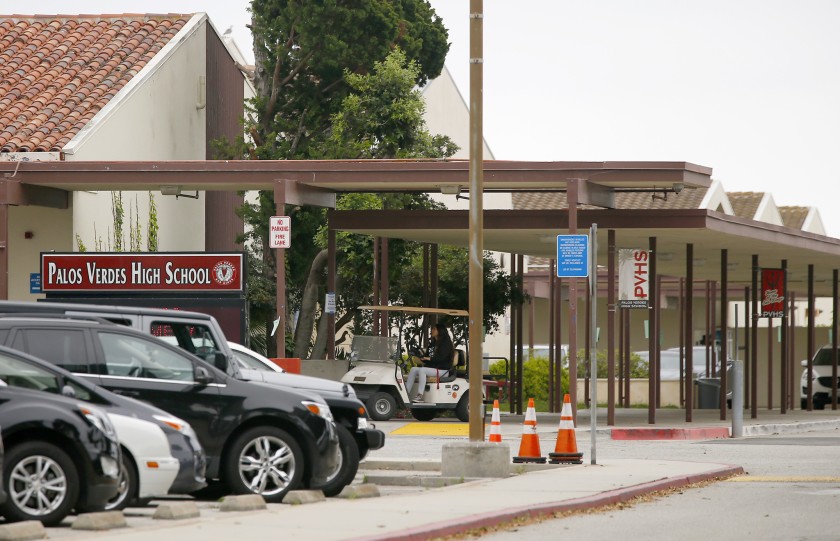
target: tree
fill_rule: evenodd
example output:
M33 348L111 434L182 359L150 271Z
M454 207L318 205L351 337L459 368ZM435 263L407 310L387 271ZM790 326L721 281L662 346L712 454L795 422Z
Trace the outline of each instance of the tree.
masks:
M439 18L426 0L327 0L316 2L304 0L253 0L251 6L256 66L255 81L257 96L247 106L246 131L250 140L244 146L244 154L252 159L316 159L353 157L337 153L345 147L337 139L333 128L335 116L345 105L344 99L352 90L347 75L367 75L398 46L416 69L413 73L414 84L423 84L440 73L448 49L447 32ZM250 227L247 236L251 239L249 300L253 319L269 322L275 318L274 295L274 254L267 248L267 223L275 208L272 192L261 192L257 204L244 206L240 215ZM304 286L311 276L320 274L311 264L322 247L311 242L323 220L322 210L298 207L286 210L292 218L292 249L287 251L287 306L291 309L302 304Z

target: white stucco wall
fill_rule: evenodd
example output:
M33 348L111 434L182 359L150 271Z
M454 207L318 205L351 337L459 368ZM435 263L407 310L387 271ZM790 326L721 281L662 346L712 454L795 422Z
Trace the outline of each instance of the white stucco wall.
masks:
M199 91L200 77L205 76L207 18L197 14L185 27L86 127L64 150L66 161L145 160L204 160L206 134L205 109L197 106L201 98ZM154 193L159 225L159 251L204 250L204 194L197 199L162 196L158 190ZM73 239L77 233L90 250L94 249L97 238L107 241L109 231L113 230L111 191L78 193L74 194ZM139 216L143 231L143 250L148 237L149 194L145 192L123 192L126 230L124 242L128 243L129 210Z

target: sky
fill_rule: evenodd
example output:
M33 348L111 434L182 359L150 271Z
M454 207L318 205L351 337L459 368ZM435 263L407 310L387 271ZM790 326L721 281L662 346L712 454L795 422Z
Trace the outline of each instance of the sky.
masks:
M830 236L840 236L840 214L832 206L840 175L831 165L840 152L840 2L831 0L484 0L484 136L497 159L552 161L638 160L643 161L686 161L712 168L727 191L768 191L778 205L817 206ZM24 3L0 0L0 13L156 13L206 11L221 33L232 26L232 35L248 58L253 58L248 28L248 0L78 0L74 1L30 0ZM469 93L469 0L430 0L449 31L451 46L446 64L465 98Z

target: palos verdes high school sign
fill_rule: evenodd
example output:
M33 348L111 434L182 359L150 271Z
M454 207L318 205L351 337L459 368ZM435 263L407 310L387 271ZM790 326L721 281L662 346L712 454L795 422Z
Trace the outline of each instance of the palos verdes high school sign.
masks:
M137 291L210 293L219 292L239 292L243 290L243 253L191 253L41 253L42 292L130 292Z
M618 304L619 308L649 308L649 303L648 293L649 289L649 252L645 250L631 249L619 249L618 253L619 295Z

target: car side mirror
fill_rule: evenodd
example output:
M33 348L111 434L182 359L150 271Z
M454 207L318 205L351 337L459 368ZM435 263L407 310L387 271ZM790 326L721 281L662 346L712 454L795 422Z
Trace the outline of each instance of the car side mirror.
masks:
M220 370L227 373L228 363L228 359L226 353L216 351L214 355L213 360L213 365Z
M76 394L74 389L69 385L65 384L62 388L61 393L64 396L70 398L76 398Z
M213 382L213 379L210 373L205 367L201 366L196 366L195 368L194 379L195 383L199 385L205 386Z
M807 367L808 364L807 360L802 360L801 362L801 366L806 367Z

